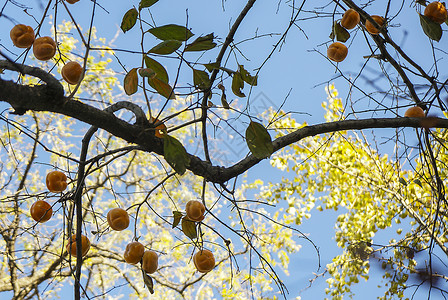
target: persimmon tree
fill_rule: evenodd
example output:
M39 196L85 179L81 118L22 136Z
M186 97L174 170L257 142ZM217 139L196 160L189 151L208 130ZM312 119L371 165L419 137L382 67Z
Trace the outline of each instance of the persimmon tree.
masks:
M111 2L89 1L42 1L41 13L29 12L25 4L6 0L0 14L12 27L26 19L35 23L14 27L10 35L12 42L1 51L0 99L5 107L1 115L1 213L2 255L0 291L11 294L14 300L56 296L67 283L74 284L74 299L110 296L122 292L136 297L183 298L220 296L224 298L286 298L288 291L280 271L288 272L289 258L300 250L302 240L316 248L317 274L311 281L326 277L329 296L337 299L352 292L350 287L362 278L368 280L371 266L378 263L385 280L384 299L410 297L421 288L429 295L448 296L442 284L448 276L436 266L447 262L445 137L448 120L432 116L445 111L446 81L441 71L446 53L439 48L447 22L444 4L427 5L426 1L393 2L340 0L322 4L307 1L278 3L292 12L281 35L269 34L271 51L250 69L241 62L246 58L237 35L259 2L248 0L232 18L225 35L214 34L228 24L210 24L208 32L197 33L190 25L188 10L182 22L153 13L171 4L155 0L134 1L121 15L119 35L135 34L126 47L114 47L101 38L102 31L118 22L101 18L99 26L99 11L107 12ZM251 100L271 58L287 43L292 30L308 20L329 24L314 52L334 66L338 79L349 84L348 95L343 102L331 82L333 74L328 74L326 117L323 123L305 124L281 109L282 103L257 115L251 111ZM336 241L342 252L328 265L320 267L319 247L300 230L300 224L316 210L343 209L336 222ZM396 21L411 17L421 24L421 43L428 43L426 58L421 64L398 42ZM236 159L236 163L221 161L219 131L228 130L247 145L247 152ZM272 183L243 179L248 170L258 168L266 158L286 175ZM363 64L355 74L343 69L343 65L358 44L367 49ZM56 170L67 176L67 189L54 189L44 182L48 172ZM388 130L395 148L376 146L374 134L364 132L383 128ZM28 212L36 200L51 203L51 210L42 204L40 214ZM400 117L408 107L418 106L424 114ZM376 239L377 232L393 228L390 240ZM376 68L382 79L371 81L366 67ZM234 129L231 121L245 121L245 133ZM419 139L417 145L410 144L405 135L411 133ZM83 6L84 15L75 14L74 6ZM340 21L349 8L352 19ZM110 216L110 210L122 207L117 216ZM249 42L263 38L256 31ZM246 99L241 105L235 99Z

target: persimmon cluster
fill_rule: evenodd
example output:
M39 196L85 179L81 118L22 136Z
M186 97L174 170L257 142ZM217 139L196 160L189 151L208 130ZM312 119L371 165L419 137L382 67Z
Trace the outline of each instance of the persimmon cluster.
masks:
M32 218L37 222L44 223L51 219L53 214L52 207L49 203L43 200L39 200L32 204L30 209L30 213ZM49 191L55 193L64 191L67 187L67 177L63 172L59 171L52 171L47 174L46 179L46 185Z
M333 30L335 31L336 39L339 31L347 32L344 30L349 30L355 28L360 22L360 14L353 9L348 9L344 14L339 24L336 23ZM331 60L337 62L342 62L347 56L348 52L348 48L343 43L339 42L334 42L328 47L327 52L327 57ZM364 27L367 32L373 35L379 34L380 30L385 24L385 20L383 17L376 15L371 15L371 17L376 24L376 25L369 20L366 20ZM346 29L335 28L339 25Z
M152 274L158 270L158 254L154 251L150 250L146 250L143 244L137 241L133 241L126 246L123 257L126 262L130 264L135 264L140 263L142 270L148 274ZM107 215L107 223L112 230L121 231L129 227L130 221L129 214L125 209L116 207L110 210ZM193 257L193 262L197 270L202 273L206 273L212 270L215 266L215 259L213 254L210 250L204 249L199 249ZM49 191L53 193L63 192L68 187L67 177L63 172L55 170L48 173L46 177L46 185ZM30 211L31 216L36 222L41 223L49 221L53 214L52 206L47 202L43 200L39 200L32 204ZM193 200L186 203L186 214L183 218L191 223L202 222L205 217L205 207L203 203L199 201ZM66 250L73 257L77 257L77 251L76 234L72 234L66 246ZM81 253L84 257L88 252L91 245L89 238L85 235L81 235Z
M142 269L148 274L154 273L158 267L158 257L157 253L151 250L146 250L143 244L138 241L132 241L126 247L124 253L124 259L127 263L132 264L140 263ZM194 265L199 272L206 273L212 270L215 266L215 259L213 254L210 250L202 249L195 254L193 258ZM201 222L204 219L205 207L200 201L193 200L186 203L186 216L183 217L189 223ZM129 218L126 211L119 208L114 208L108 214L108 222L110 227L115 230L124 230L129 224Z
M34 202L30 208L30 212L31 216L35 221L39 223L43 223L49 221L53 214L52 206L47 202L43 200L39 200ZM67 176L63 172L55 170L48 173L46 177L46 185L49 191L53 193L57 193L62 192L67 188ZM76 235L72 235L67 244L66 249L68 253L75 257L77 256L77 252ZM90 248L90 241L85 235L81 235L81 239L82 251L81 249L82 256L85 256L88 252Z
M124 259L127 263L132 264L136 264L140 262L142 269L148 274L152 274L157 270L158 266L158 257L157 253L151 250L145 250L144 245L137 241L135 241L128 244L125 249L124 254ZM121 231L125 229L129 226L130 222L129 215L125 209L119 208L114 208L109 211L107 215L107 221L111 229L117 231Z
M47 36L35 38L35 34L32 27L22 24L18 24L13 27L10 32L10 37L14 45L19 48L26 48L33 47L33 53L36 59L44 61L52 59L56 53L57 48L57 44L51 37ZM77 62L71 61L64 65L61 71L61 75L66 82L72 85L76 85L81 81L83 74L83 67ZM66 1L73 4L78 1Z
M127 263L132 264L136 264L140 262L142 269L148 274L152 274L157 270L158 266L158 257L157 253L151 250L145 250L145 248L138 240L133 242L129 243L126 247L124 254L124 258Z
M349 33L346 31L356 27L360 22L360 14L353 9L348 9L343 15L340 22L335 22L332 34L340 41L345 42L349 37ZM423 15L430 20L429 22L440 24L444 23L447 19L448 15L447 10L444 4L436 0L435 2L429 3L426 7ZM342 62L347 57L348 49L342 42L334 42L327 48L327 57L331 60L337 62ZM363 28L372 35L378 35L387 25L385 18L377 15L370 15L373 22L369 19L366 20Z
M200 249L193 257L193 262L197 270L202 273L206 273L212 270L215 266L215 259L213 254L210 250L204 249ZM205 216L205 207L203 203L199 201L195 200L187 201L186 208L186 215L184 218L188 223L183 222L183 224L187 224L193 222L200 222L204 220ZM185 231L184 227L183 229L184 233Z

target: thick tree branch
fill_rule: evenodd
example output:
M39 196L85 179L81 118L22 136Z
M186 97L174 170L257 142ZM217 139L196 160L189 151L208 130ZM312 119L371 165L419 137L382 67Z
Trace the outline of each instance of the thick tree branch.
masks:
M422 127L422 119L416 118L371 118L373 119L350 120L345 120L319 124L304 127L284 136L280 137L273 141L274 147L274 152L308 137L314 136L326 133L350 130L357 130L381 128L395 128L408 127L417 128ZM200 170L195 170L194 165L197 164L203 168L204 164L192 159L190 170L197 175L202 176L211 181L220 183L225 182L243 173L261 161L250 154L249 156L232 166L227 168L215 167L210 166L205 174L200 174ZM448 120L437 118L426 118L430 123L431 127L444 128L448 128ZM210 179L218 179L216 181Z
M78 300L81 298L81 287L80 283L81 277L81 269L83 261L82 252L82 224L83 220L82 195L86 175L85 173L86 157L87 159L88 148L91 138L98 129L96 126L92 126L85 135L82 141L82 147L79 161L80 161L77 174L77 185L74 197L74 201L76 208L76 263L75 280L74 291L75 299ZM113 113L121 109L127 109L133 112L136 118L136 123L145 126L148 122L142 109L138 106L132 103L124 101L121 101L110 106L103 111Z
M113 135L129 142L140 145L145 151L163 155L163 139L155 137L153 126L140 118L136 124L131 124L117 117L113 113L99 109L81 102L69 99L60 94L59 89L45 85L27 86L0 79L0 101L7 102L14 108L19 108L24 112L28 110L53 112L74 118L107 131ZM345 120L303 127L274 141L274 150L277 151L304 138L321 134L346 130L357 130L379 128L422 127L422 119L414 118L384 118L380 119ZM214 166L210 163L190 154L191 162L188 169L196 175L204 177L208 181L216 183L223 183L243 173L261 161L250 154L235 165L228 167ZM437 118L428 118L431 127L448 128L448 120Z

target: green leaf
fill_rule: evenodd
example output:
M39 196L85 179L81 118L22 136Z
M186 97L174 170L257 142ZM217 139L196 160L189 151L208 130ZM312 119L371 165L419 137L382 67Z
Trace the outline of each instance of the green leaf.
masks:
M152 278L148 275L146 273L142 268L142 274L145 285L148 289L151 294L154 294L154 287Z
M131 8L133 9L128 10L123 17L121 24L121 26L120 26L124 33L131 29L135 24L138 16L138 12L135 8Z
M205 89L209 87L210 87L210 80L207 72L200 70L193 69L193 78L194 86L200 89Z
M251 152L255 157L259 159L263 159L269 157L274 152L272 140L267 130L262 124L252 121L251 121L246 131L246 142Z
M159 1L157 0L141 0L139 6L139 10L140 10L144 8L150 7L151 6L157 2Z
M183 145L175 138L166 134L164 137L164 158L168 163L178 174L182 175L186 172L186 168L190 163L190 158L187 153Z
M150 85L152 87L161 95L168 99L175 99L175 94L173 88L167 83L163 81L156 77L148 77L148 82Z
M182 213L178 211L173 211L173 216L174 220L173 221L172 228L174 228L179 224L182 217Z
M168 99L175 99L175 94L172 88L168 83L169 79L168 74L165 68L159 63L155 60L145 55L144 57L145 65L149 68L155 72L155 76L148 78L148 82L150 86L156 90L160 95L164 96Z
M244 86L244 82L240 73L239 72L235 72L233 75L232 83L231 87L234 94L239 97L245 97L245 95L241 90Z
M166 40L168 41L164 41L155 46L147 52L150 53L159 54L163 55L170 54L177 50L182 44L182 42L175 40Z
M427 17L423 15L419 14L420 18L420 23L422 28L424 32L429 38L438 42L441 39L442 35L442 30L441 25L433 21Z
M336 38L336 40L342 42L346 42L350 37L350 33L342 26L341 26L339 22L335 21L332 30L332 34L331 32L330 38L332 39Z
M407 186L407 183L405 179L401 177L400 176L399 181L402 185Z
M415 179L413 182L422 188L422 184L420 180L419 179Z
M185 217L183 218L182 219L182 225L181 223L182 230L185 235L191 239L193 239L197 238L197 231L195 222Z
M224 91L223 92L223 93L221 97L221 103L223 107L223 108L228 109L230 109L230 105L228 103L226 99L226 95Z
M220 65L219 64L215 62L216 63L212 63L204 64L204 67L210 72L211 72L215 69L219 69Z
M183 26L172 24L168 24L170 25L166 25L149 29L148 32L152 34L159 39L164 40L172 40L185 41L187 40L194 35L190 30Z
M170 82L169 81L169 77L168 74L166 70L160 63L153 59L145 55L144 58L145 63L146 67L152 69L155 73L155 77L166 83Z
M185 50L186 52L191 51L202 51L209 50L213 48L217 45L213 40L214 38L214 34L212 33L205 36L199 37L190 44L186 46Z
M238 69L242 79L244 81L250 85L255 86L257 85L257 81L258 77L257 75L255 76L251 76L249 72L246 70L245 70L243 65L238 65Z
M150 68L142 68L138 69L138 72L141 77L155 77L156 74L155 71Z
M124 88L125 92L127 95L131 95L137 92L138 86L138 81L137 68L133 68L127 73L124 79Z

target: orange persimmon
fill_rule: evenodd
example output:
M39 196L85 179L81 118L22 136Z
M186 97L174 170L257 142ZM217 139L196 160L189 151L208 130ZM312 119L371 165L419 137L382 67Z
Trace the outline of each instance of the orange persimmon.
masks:
M53 213L51 205L45 201L41 200L39 200L32 204L32 205L30 209L30 213L32 217L36 222L40 222L43 223L51 219Z
M344 60L346 57L348 53L348 48L343 44L339 42L335 42L331 44L327 50L327 57L331 60L336 62L340 62Z
M344 14L340 23L342 24L340 25L347 29L353 29L360 21L360 16L358 12L357 12L353 9L348 9Z
M379 33L379 29L377 29L368 19L365 24L366 30L373 35L377 35ZM385 22L385 20L383 17L375 15L372 15L371 17L380 27L384 26Z
M18 24L13 27L10 32L10 37L14 45L19 48L27 48L34 44L33 43L35 39L35 34L33 28L29 26L22 24Z
M76 233L75 235L74 233L66 246L67 252L69 252L71 255L76 257L77 255ZM83 235L81 235L81 242L82 256L85 256L88 252L90 248L91 243L87 237Z
M109 225L112 229L117 231L121 231L127 228L128 227L130 222L129 217L127 211L121 208L115 208L111 210L110 210L107 215L107 220Z
M433 21L439 24L441 24L445 22L447 18L448 14L446 7L440 2L436 1L427 5L424 11L424 15L429 18Z
M64 80L68 83L72 85L76 85L81 79L83 71L82 67L79 63L74 61L70 61L62 67L61 72L61 74Z
M35 57L39 60L45 61L51 59L55 55L57 46L55 42L51 37L46 36L44 37L40 37L36 39L35 40L33 44L33 52Z
M416 117L418 118L425 117L425 113L423 109L421 107L415 106L413 107L409 107L411 108L407 109L404 115L404 117Z
M142 259L142 268L146 273L151 274L155 272L157 270L158 266L158 256L156 252L149 250L148 250L144 252Z
M215 266L215 259L213 254L210 250L204 249L195 254L193 257L193 261L197 270L202 273L206 273L212 270Z
M124 258L127 263L131 264L135 264L141 261L142 258L145 250L144 251L144 246L140 243L136 241L132 242L127 245L124 254Z
M67 178L65 174L63 172L59 171L52 171L47 174L46 179L46 183L47 187L50 192L60 192L64 191L67 187Z
M193 220L191 221L199 222L203 220L204 219L205 207L202 202L194 200L192 200L186 203L186 212L188 219Z

